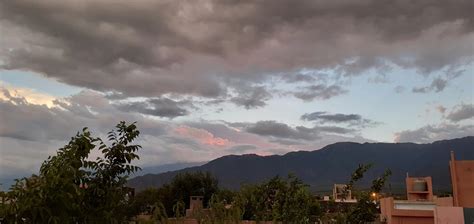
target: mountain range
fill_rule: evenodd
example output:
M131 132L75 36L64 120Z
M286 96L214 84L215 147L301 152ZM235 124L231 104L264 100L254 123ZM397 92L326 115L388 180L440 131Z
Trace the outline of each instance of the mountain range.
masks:
M130 179L128 185L139 191L151 187L159 187L171 181L173 177L179 173L203 171L212 173L218 180L221 187L232 189L237 189L244 184L258 183L278 175L284 177L291 173L303 180L313 192L320 192L329 191L335 183L347 183L351 174L359 164L373 164L372 168L366 173L366 177L360 182L360 187L369 186L372 179L382 174L386 168L392 171L388 186L394 191L404 192L404 188L406 175L415 176L432 176L434 189L439 192L446 191L451 191L451 187L449 169L450 151L454 151L457 160L474 160L474 136L438 141L427 144L403 143L364 143L342 142L329 145L318 150L292 152L282 155L261 156L253 154L224 156L211 161L205 164L157 174L148 174Z
M204 164L207 162L183 162L181 163L174 163L161 165L140 167L142 169L138 171L134 173L133 173L132 177L140 176L148 174L156 174L183 169L189 167L199 166Z

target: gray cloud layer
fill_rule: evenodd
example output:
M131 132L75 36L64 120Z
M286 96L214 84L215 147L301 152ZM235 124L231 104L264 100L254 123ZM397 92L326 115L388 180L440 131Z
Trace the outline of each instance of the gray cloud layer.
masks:
M270 136L280 138L302 139L309 140L314 139L317 137L313 131L307 128L300 126L293 128L283 123L279 123L275 121L260 121L246 128L246 131L256 134L264 136Z
M77 1L45 0L41 1L25 0L14 0L0 2L0 19L3 32L0 44L1 68L26 70L38 72L66 83L102 91L117 91L129 96L160 96L166 93L188 94L209 97L224 96L229 88L242 88L237 83L260 83L272 76L293 73L302 68L315 69L335 69L344 75L359 74L371 68L386 70L389 66L387 62L408 68L413 68L425 74L444 68L472 61L474 30L472 15L472 2L468 0L439 1L421 0L415 2L402 0L390 1L369 0L361 1L342 0L332 1L294 0L234 1L209 0L183 1L168 0L158 1L93 0ZM294 95L304 100L325 99L343 93L340 87L314 85ZM262 100L250 101L236 97L235 102L249 108L262 105ZM309 77L297 76L294 80L313 81ZM443 86L435 84L436 91Z
M289 125L270 120L266 121L260 121L249 125L244 129L248 132L263 136L269 136L277 138L293 139L308 140L313 140L321 138L321 134L333 133L334 134L342 134L353 133L354 130L341 127L331 126L317 126L310 128L302 126L290 127Z
M443 123L438 125L430 125L424 126L420 128L412 130L407 130L396 133L394 138L395 142L406 142L425 143L429 143L438 140L450 139L468 136L474 133L474 125L467 125L447 124Z
M431 91L440 92L444 90L447 85L448 81L448 80L440 78L437 78L432 81L431 85L424 87L414 87L412 90L412 92L417 93L426 93Z
M171 99L165 98L155 98L153 99L149 99L145 101L120 103L116 106L121 110L129 112L137 112L143 114L162 117L173 118L180 116L184 116L190 113L188 110L183 107L190 106L191 103L187 101L176 101Z
M453 122L457 122L468 119L474 118L474 106L471 104L462 104L457 107L446 116L447 119Z
M326 112L312 112L314 113L306 114L302 115L301 118L302 120L315 121L327 122L342 123L347 122L358 121L363 120L361 116L357 114L342 114L338 113L334 114L330 114Z
M258 86L256 87L251 87L239 89L238 95L230 99L230 101L239 106L243 106L247 109L262 107L266 105L265 101L266 101L271 98L271 94L264 88L266 87Z
M139 103L128 105L125 111L122 107L127 101L121 101L121 105L108 99L106 95L93 91L83 91L69 97L54 100L54 104L49 106L34 104L15 93L1 87L0 98L0 122L0 178L15 178L36 171L42 161L54 153L56 149L66 143L68 139L84 127L89 127L95 136L105 137L107 132L120 120L137 121L141 134L137 143L144 147L140 152L141 159L138 165L146 165L187 161L204 161L229 154L254 153L265 154L284 153L294 150L296 144L298 150L311 149L317 149L331 143L350 140L357 141L365 141L360 137L337 136L337 134L352 133L352 130L337 127L325 126L310 128L301 126L295 127L272 121L265 121L254 123L231 124L221 121L166 121L143 115L176 116L174 104L179 106L187 101L172 101L163 98L144 101L145 106ZM171 103L170 112L148 109L149 105L166 105ZM130 113L129 109L138 113Z
M338 96L347 92L347 91L342 88L341 86L337 85L331 85L327 86L327 85L320 84L318 85L313 85L305 87L304 87L302 91L297 91L293 92L293 95L297 98L298 98L304 101L313 101L314 99L325 100Z
M369 119L364 118L358 114L349 114L335 113L321 112L319 111L317 112L303 114L300 118L302 120L309 121L313 121L322 124L326 123L330 123L344 125L352 127L356 127L360 129L377 125L380 123Z

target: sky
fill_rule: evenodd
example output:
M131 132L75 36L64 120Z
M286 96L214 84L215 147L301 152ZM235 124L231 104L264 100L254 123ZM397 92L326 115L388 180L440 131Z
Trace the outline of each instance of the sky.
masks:
M137 143L143 146L138 165L149 166L175 163L208 161L224 155L253 153L261 155L281 154L301 150L317 150L329 144L342 141L365 142L408 142L423 143L474 135L474 19L472 15L473 3L469 0L396 0L392 1L370 0L261 0L257 1L205 0L186 1L178 0L41 0L13 0L0 2L0 181L36 172L42 161L52 155L83 127L88 127L94 135L104 137L119 121L136 122L142 133Z

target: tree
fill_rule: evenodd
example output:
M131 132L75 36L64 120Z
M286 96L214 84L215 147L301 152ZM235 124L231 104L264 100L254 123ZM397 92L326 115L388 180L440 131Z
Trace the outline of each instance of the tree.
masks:
M169 192L171 195L171 201L164 202L168 214L176 215L172 207L179 202L184 202L185 209L190 207L189 200L191 196L203 196L203 206L208 207L209 200L211 199L212 195L218 191L218 180L214 177L208 172L194 172L192 173L181 173L175 176L169 185Z
M289 175L288 179L283 179L277 176L264 183L257 185L252 185L244 186L236 200L236 204L240 206L243 212L243 218L260 221L281 221L285 223L308 223L316 218L320 213L319 205L314 197L313 198L306 185L302 183L296 176Z
M185 208L189 208L190 196L203 196L203 206L208 207L212 195L219 191L217 179L207 172L193 172L191 173L181 173L175 176L170 183L164 185L159 188L151 188L137 193L133 200L130 203L130 209L127 211L136 215L142 213L153 213L156 208L156 203L161 203L164 208L164 212L160 211L170 217L183 216L184 210ZM176 210L176 206L179 204L180 209ZM176 214L176 211L180 211L180 214Z
M38 174L30 177L17 180L15 184L6 195L8 202L2 205L5 209L5 223L117 223L124 222L126 218L123 214L127 200L128 191L124 186L128 175L138 170L137 166L131 165L132 161L139 158L136 153L142 146L129 144L140 135L134 122L128 125L122 121L108 135L108 140L113 143L108 147L100 138L93 138L86 127L79 133L72 137L69 143L59 150L56 155L48 158L42 165ZM88 160L92 150L98 151L102 156L94 160Z
M153 188L149 188L137 193L136 193L132 200L130 201L129 206L127 213L131 216L137 215L140 214L153 214L156 204L162 201L163 201L162 196L162 191L161 189ZM164 206L162 203L160 204Z
M355 191L355 184L364 177L364 175L372 166L372 164L362 165L361 165L355 170L351 176L351 179L344 190L345 194L350 190L356 195L357 201L356 205L352 208L346 216L347 218L346 223L357 224L361 224L369 222L372 222L376 219L378 211L378 205L377 198L385 184L388 178L391 174L391 171L387 169L381 176L373 180L371 186L370 191Z
M226 198L230 196L231 192L226 190L227 191L220 191L214 194L211 199L209 203L209 210L208 214L199 214L199 210L197 215L199 222L205 224L212 224L239 223L242 219L242 210L235 202L229 203L234 199L227 200Z

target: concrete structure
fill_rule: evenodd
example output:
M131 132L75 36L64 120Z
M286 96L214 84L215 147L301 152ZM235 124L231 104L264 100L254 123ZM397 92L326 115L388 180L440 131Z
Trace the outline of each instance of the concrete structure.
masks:
M464 217L463 208L459 207L436 207L434 211L434 219L435 223L440 224L464 224Z
M191 210L198 209L202 209L203 207L203 198L205 197L201 196L191 196L190 199L190 208Z
M412 201L432 201L433 199L432 178L430 177L409 177L408 174L406 180L407 200Z
M333 191L333 198L335 202L346 202L350 203L353 202L357 202L355 198L352 195L352 194L351 190L347 190L347 192L344 192L347 185L345 184L334 184Z
M406 177L407 195L407 200L395 200L390 197L380 199L381 211L381 219L389 224L474 224L474 161L456 161L452 151L451 156L450 167L453 191L453 197L439 198L433 195L432 182L431 177Z
M474 208L474 160L456 161L453 152L451 152L451 160L449 164L450 168L452 184L454 201L454 206Z
M442 198L434 197L432 201L400 200L395 200L391 197L387 198L383 198L380 200L381 208L381 218L389 224L434 224L434 213L435 209L439 206L452 207L452 197Z
M186 217L191 217L194 211L199 210L204 210L203 207L203 201L204 197L202 196L191 196L190 199L190 205L189 209L186 209Z

